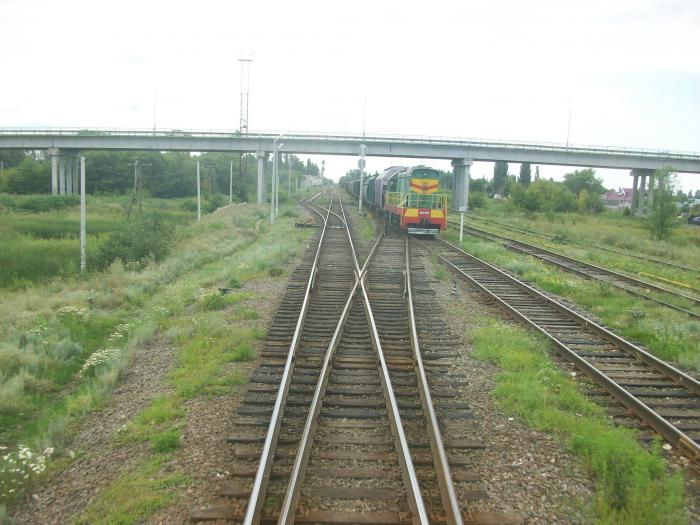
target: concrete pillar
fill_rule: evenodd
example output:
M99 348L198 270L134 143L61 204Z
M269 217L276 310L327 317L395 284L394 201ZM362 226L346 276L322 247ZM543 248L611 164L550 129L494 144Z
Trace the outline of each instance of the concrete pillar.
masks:
M646 206L646 197L647 199L646 190L646 178L647 176L645 171L641 176L640 192L639 193L640 197L638 205L638 209L637 211L642 213L642 214L646 215L647 211Z
M453 191L452 208L459 211L460 207L468 208L468 196L470 176L470 167L473 163L473 160L464 158L466 159L454 159L451 164L453 168Z
M633 170L629 173L633 178L632 199L630 207L630 214L635 215L637 211L637 203L639 198L638 181L639 176L637 170Z
M649 181L647 195L647 206L648 210L651 210L653 206L654 194L654 175L653 173L649 175Z
M56 152L51 152L51 195L58 195L58 179L59 181L58 174L58 158Z
M66 189L65 193L69 195L74 194L73 185L73 180L74 160L72 157L68 157L63 161L66 162Z
M266 152L262 151L256 151L257 164L257 203L265 203L267 190L265 176L265 162Z
M60 156L58 160L59 166L58 170L59 168L58 189L60 195L66 195L66 183L65 162L65 158Z
M74 159L72 159L74 165L73 166L72 175L73 173L73 182L72 186L74 195L79 193L79 171L81 159L85 158L76 156Z

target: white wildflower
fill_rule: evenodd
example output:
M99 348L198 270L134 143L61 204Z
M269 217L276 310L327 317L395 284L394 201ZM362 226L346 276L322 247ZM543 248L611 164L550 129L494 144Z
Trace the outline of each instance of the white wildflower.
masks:
M114 348L106 348L94 352L84 363L78 375L81 377L90 369L92 368L108 362L114 359L120 355L119 350Z

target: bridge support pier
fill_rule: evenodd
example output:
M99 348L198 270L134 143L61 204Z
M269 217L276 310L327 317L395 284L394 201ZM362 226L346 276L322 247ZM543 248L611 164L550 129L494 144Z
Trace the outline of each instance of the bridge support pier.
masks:
M256 151L257 165L257 203L265 203L266 201L267 188L265 172L266 151Z
M48 150L51 158L51 194L55 195L78 194L80 189L79 176L79 166L80 158L76 152L54 149Z
M56 154L56 150L49 150L51 161L51 192L53 196L58 195L58 158Z
M74 163L72 158L64 159L65 164L66 163L65 171L66 175L65 184L66 182L66 194L72 195L74 193L73 188L73 173Z
M84 163L84 157L76 155L70 159L72 164L72 186L74 194L80 194L80 188L79 184L80 178L80 167L82 158Z
M630 173L633 178L633 189L632 196L631 215L643 214L647 214L653 202L654 171L649 169L635 169ZM647 188L647 176L649 181Z
M451 164L453 168L453 191L452 208L455 210L459 210L463 207L465 212L468 207L468 198L470 178L470 168L473 163L471 159L465 158L460 159L454 159Z
M66 172L65 167L66 169L65 163L63 157L59 157L58 162L58 192L61 196L66 194Z

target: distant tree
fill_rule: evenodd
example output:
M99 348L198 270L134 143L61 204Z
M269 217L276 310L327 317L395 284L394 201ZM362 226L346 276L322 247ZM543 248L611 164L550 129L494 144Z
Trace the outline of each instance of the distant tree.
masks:
M470 192L483 193L487 193L488 181L483 177L471 180L470 183Z
M678 224L675 218L678 213L678 208L674 200L673 188L675 179L668 169L656 170L655 177L657 181L657 188L654 193L654 198L652 206L652 211L647 220L647 226L654 238L658 240L664 240Z
M508 162L498 161L494 165L493 188L494 193L503 194L506 185L508 181Z
M586 189L589 194L602 194L606 191L602 184L602 180L595 176L595 170L588 168L590 169L577 170L571 173L565 174L564 179L565 177L564 183L574 194L578 196L581 190Z
M585 188L580 191L577 200L577 207L579 212L586 213L600 213L605 209L600 194L590 193Z
M312 163L310 159L307 159L305 171L305 174L314 176L318 176L320 174L320 170L318 166L316 164Z
M530 211L542 211L547 213L576 211L578 203L576 197L563 183L542 179L538 181L533 181L527 188L519 183L513 183L511 187L511 196L512 202L518 207Z
M698 190L696 190L694 194L694 198L696 199L700 199L700 189Z
M3 164L3 168L6 169L14 167L20 164L25 157L26 156L25 152L16 150L0 150L0 160Z
M2 182L2 190L9 193L20 194L49 193L51 189L50 184L50 163L46 161L37 161L27 155L18 165L5 171L4 178Z
M518 183L519 183L527 187L531 181L531 170L530 163L521 163L520 169L520 173L518 179Z

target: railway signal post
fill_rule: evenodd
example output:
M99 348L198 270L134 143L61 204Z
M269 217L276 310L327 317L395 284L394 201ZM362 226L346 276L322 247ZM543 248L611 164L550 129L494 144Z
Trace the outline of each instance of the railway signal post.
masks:
M363 180L363 173L366 163L364 156L366 152L366 147L363 143L360 147L360 158L358 161L358 166L360 171L360 175L359 198L358 197L359 203L359 213L362 214Z

